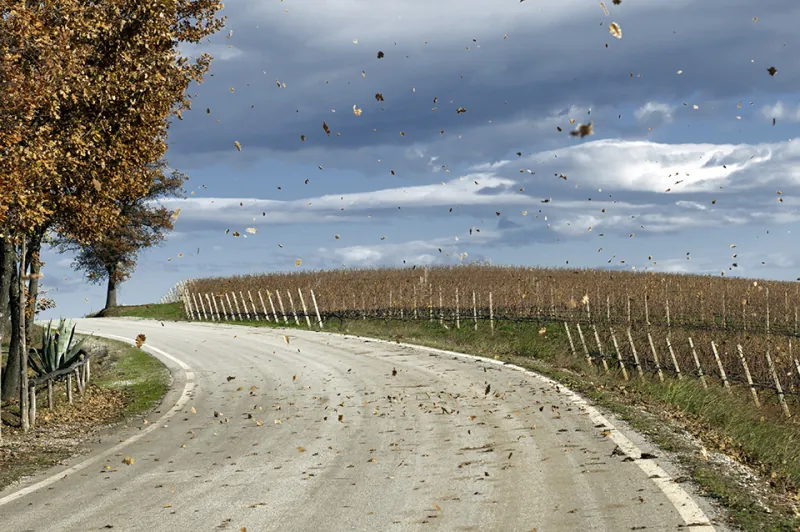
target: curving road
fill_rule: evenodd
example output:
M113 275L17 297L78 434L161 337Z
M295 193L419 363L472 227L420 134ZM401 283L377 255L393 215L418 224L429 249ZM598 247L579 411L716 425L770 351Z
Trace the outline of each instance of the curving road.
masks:
M635 435L601 426L608 421L577 397L544 378L495 363L400 345L321 333L137 320L77 320L79 330L131 340L139 333L147 334L147 346L173 370L174 385L158 412L104 438L88 459L84 456L0 494L0 522L4 530L45 532L106 530L145 531L315 531L397 531L416 530L482 531L569 531L678 530L711 531L706 502L692 498L660 468L675 470L661 459L640 459L641 451L660 454ZM126 455L136 459L132 466L121 463Z

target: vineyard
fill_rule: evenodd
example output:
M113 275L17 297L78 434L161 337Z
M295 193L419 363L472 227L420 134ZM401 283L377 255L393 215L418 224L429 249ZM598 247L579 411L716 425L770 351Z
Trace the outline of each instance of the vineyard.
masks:
M352 319L417 320L448 328L470 327L491 334L502 324L542 326L542 334L556 326L564 328L572 354L625 380L648 374L655 378L696 378L705 386L720 386L752 395L756 406L779 405L788 417L800 394L800 364L792 346L798 331L799 284L793 283L686 275L468 265L464 266L405 269L343 270L198 279L180 285L189 317L208 320L272 320L321 327L326 321Z

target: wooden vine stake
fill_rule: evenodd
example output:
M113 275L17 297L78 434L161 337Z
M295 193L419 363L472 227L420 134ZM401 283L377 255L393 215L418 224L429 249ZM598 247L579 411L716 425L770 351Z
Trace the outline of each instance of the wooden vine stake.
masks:
M272 320L268 311L265 305L262 294L261 293L259 289L257 292L265 317L265 320L271 322Z
M234 321L236 321L236 316L233 311L233 306L231 302L230 297L228 293L225 293L226 300L228 305L227 306L230 316L233 320Z
M718 351L716 345L713 340L711 343L713 353L719 369L721 378L723 382L724 387L726 388L729 393L731 393L730 383L728 382L726 374L723 365L719 356Z
M216 318L214 313L214 309L212 305L211 300L208 294L206 293L207 294L202 294L198 297L202 299L204 296L209 310L209 316L211 317L212 321L216 321Z
M588 349L581 327L580 323L579 321L576 325L579 334L579 338L581 342L584 352L586 358L589 365L592 365L592 358Z
M248 321L252 320L251 319L249 310L245 299L242 291L240 291L240 296L244 310L245 315ZM255 309L252 310L255 312Z
M606 359L605 353L595 324L592 324L592 326L597 347L601 357L601 359L605 372L609 372L609 368Z
M300 298L301 304L307 325L309 329L312 327L309 314L300 288L298 288L298 293Z
M564 322L564 324L567 335L571 349L573 356L577 357L577 353L575 347L571 334L569 327L567 322Z
M657 372L660 382L664 383L664 378L662 370L660 364L656 348L650 332L647 333L648 341L650 346Z
M491 291L489 294L489 305L490 321L491 333L492 337L494 335L495 325L493 305L493 296Z
M459 291L458 287L456 287L455 292L455 314L456 328L460 330L460 319L459 296Z
M676 374L678 380L682 380L683 375L682 374L675 354L670 340L669 333L666 338L666 342L670 353L671 359L675 368Z
M291 292L287 290L287 294L289 299L291 309L296 325L300 325L295 306L293 302L293 300Z
M774 381L778 396L780 404L784 414L788 418L792 417L787 404L783 391L774 365L770 354L769 349L767 349L766 356L767 362Z
M218 305L217 304L217 297L212 295L211 300L213 304L215 311L217 320L222 320L221 314L220 314ZM208 295L207 293L207 297L209 297Z
M757 408L760 408L761 406L756 389L753 383L751 375L741 344L737 344L737 348L740 359L745 372L746 379L752 395L755 404Z
M438 313L439 317L439 324L442 325L444 324L443 314L443 307L442 290L440 285L438 290L439 296Z
M261 318L260 318L256 308L256 306L253 300L252 295L250 290L248 290L248 297L250 301L252 309L253 309L254 319L259 322ZM263 305L263 300L262 302L262 307Z
M708 387L700 362L699 358L696 351L695 346L691 337L689 337L688 342L690 346L692 352L698 375L704 388L707 389Z
M627 329L627 335L631 349L634 360L635 366L640 378L643 378L644 374L643 373L643 369L640 363L637 351L633 340L630 325Z
M191 293L189 298L187 295L187 299L191 299L191 300L193 303L195 309L199 309L199 305L198 305L195 293ZM200 316L200 314L198 310L198 319Z
M24 237L21 244L18 276L19 290L19 302L20 316L19 325L20 345L19 368L21 377L20 388L20 409L21 427L24 433L29 430L28 403L28 350L26 344L26 318L25 309L27 308L24 278L26 278L26 241Z
M278 299L279 305L281 312L283 318L284 324L288 324L288 318L282 300L279 290L276 290L276 295Z
M473 312L474 330L476 330L477 332L478 326L477 305L476 298L476 294L474 290L473 290L472 294L473 304Z
M617 340L614 333L613 328L610 328L610 333L614 347L616 352L619 365L623 375L625 381L629 381L629 376L624 364L619 347Z
M235 292L231 292L233 296L233 299L236 310L236 315L238 316L238 320L240 321L244 321L244 318L240 308L238 300L236 296Z
M29 423L30 427L34 427L36 419L36 390L35 386L30 386L29 391Z
M313 289L310 290L310 291L313 303L317 317L320 329L323 329L323 322L321 317L320 314L315 296Z
M267 290L268 300L270 303L270 307L272 311L274 318L275 323L280 323L280 320L276 311L276 307L274 305L273 300L271 296L271 292Z

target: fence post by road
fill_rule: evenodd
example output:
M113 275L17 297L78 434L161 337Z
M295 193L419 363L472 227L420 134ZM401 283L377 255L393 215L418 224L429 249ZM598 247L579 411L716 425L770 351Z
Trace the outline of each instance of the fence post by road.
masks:
M636 349L635 344L633 340L630 325L627 328L627 335L631 349L634 360L635 366L640 378L643 378L644 374L643 373L643 369L640 363L637 350Z
M254 318L256 321L260 321L260 318L253 300L250 289L249 291L248 289L248 297L250 301L252 309L253 309Z
M610 334L617 356L618 362L623 374L624 380L626 381L630 380L622 358L621 352L619 348L617 340L614 333L613 328L610 328Z
M279 305L284 322L284 324L288 324L288 318L286 314L285 310L279 290L276 290L276 295L278 299Z
M768 363L768 366L773 378L777 392L780 404L784 413L787 418L790 418L791 416L779 379L768 348L767 347L766 355L766 359Z
M682 380L682 374L679 367L677 359L672 346L669 334L666 335L666 341L668 348L673 364L675 368L676 375L678 380Z
M493 295L491 291L489 293L489 305L490 319L491 335L494 336L495 325L493 305Z
M231 292L235 306L239 321L244 321L244 318L241 312L237 298L235 292Z
M758 409L761 405L749 369L741 344L737 344L737 348L741 363L744 369L746 378L755 404Z
M577 357L577 355L573 340L571 334L569 327L567 322L564 322L565 329L566 331L570 346L573 356Z
M312 327L308 311L300 288L298 288L298 292L306 322L309 329Z
M266 307L261 293L259 289L257 292L259 297L260 302L266 318L265 317L266 321L272 321L272 320L268 312Z
M698 372L698 375L704 388L707 389L708 387L700 362L699 358L696 351L695 346L691 337L688 337L688 342L690 346L693 356L696 368Z
M606 358L606 354L600 340L599 334L595 324L592 324L592 326L597 347L600 354L601 359L604 370L607 373L609 369Z
M321 317L320 314L315 296L313 289L310 289L312 300L315 310L317 316L318 322L320 329L324 328L323 327L323 322Z
M249 311L242 291L240 289L240 295L245 314L246 317L248 321L251 319ZM255 309L252 310L255 312Z
M590 366L593 364L591 356L583 334L582 329L579 321L575 324L579 334L579 338L581 342L584 352L587 361Z
M656 348L650 332L648 332L647 335L652 354L660 382L664 382L664 378L662 370L660 364Z
M278 315L271 296L271 291L267 290L268 299L270 303L271 309L273 313L275 322L277 324L281 323L280 322Z
M232 321L236 321L236 319L235 315L233 311L233 306L230 299L229 293L226 292L225 295L226 301L227 299L229 313L232 319Z
M295 323L299 326L300 324L296 311L292 296L291 291L287 290L287 294L289 299L291 309L294 319Z
M729 393L732 393L722 362L719 356L717 348L715 342L711 341L712 350L719 369L722 381L724 386Z

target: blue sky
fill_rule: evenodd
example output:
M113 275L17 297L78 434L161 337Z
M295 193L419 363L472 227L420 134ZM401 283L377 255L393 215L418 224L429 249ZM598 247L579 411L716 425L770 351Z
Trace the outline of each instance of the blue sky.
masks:
M186 54L210 53L216 57L204 84L192 87L194 109L170 127L169 165L190 175L187 200L169 203L181 209L174 232L161 247L144 252L133 278L120 287L121 304L153 303L182 278L339 267L445 264L487 259L496 264L627 268L794 279L800 275L794 232L799 219L800 143L792 139L800 125L800 75L797 70L799 3L788 0L693 0L604 2L609 14L595 0L445 0L231 1L226 3L227 28L201 45L183 47ZM104 306L104 287L87 284L81 273L70 270L71 257L46 251L43 283L59 306L44 317L79 316ZM595 134L581 139L568 132L591 120ZM622 28L621 40L608 33L613 21Z

